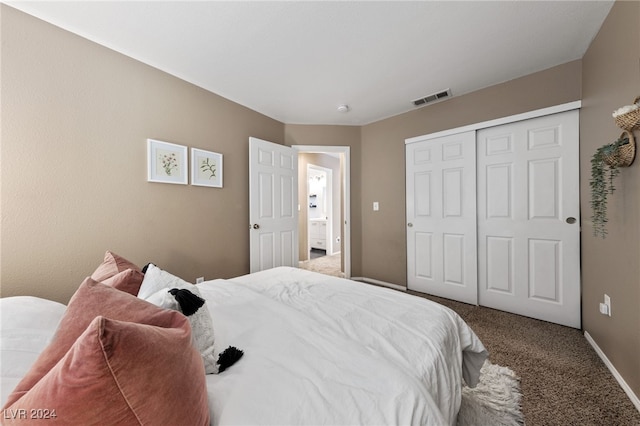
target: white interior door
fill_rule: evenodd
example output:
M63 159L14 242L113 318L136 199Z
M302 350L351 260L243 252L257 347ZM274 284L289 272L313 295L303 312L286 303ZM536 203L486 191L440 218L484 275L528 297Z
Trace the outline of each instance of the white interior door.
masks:
M250 273L279 266L298 266L298 171L297 150L292 148L251 137L249 140L250 150L249 177L250 181Z
M407 234L408 278L407 285L410 289L477 305L476 175L475 132L471 131L410 144L406 145Z
M479 303L485 306L578 328L580 324L580 254L578 139L578 110L508 124L478 131L478 255Z

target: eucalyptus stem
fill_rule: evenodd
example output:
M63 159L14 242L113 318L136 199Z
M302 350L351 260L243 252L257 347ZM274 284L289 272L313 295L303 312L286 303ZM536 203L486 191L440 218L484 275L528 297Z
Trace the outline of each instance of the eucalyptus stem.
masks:
M598 148L592 157L591 162L591 178L590 182L591 194L591 201L593 229L593 236L598 237L605 238L607 234L606 225L608 221L607 212L607 205L608 195L612 194L615 190L614 179L619 175L620 171L615 165L610 165L605 161L606 157L613 154L622 145L629 143L629 139L625 138L616 140L615 142Z

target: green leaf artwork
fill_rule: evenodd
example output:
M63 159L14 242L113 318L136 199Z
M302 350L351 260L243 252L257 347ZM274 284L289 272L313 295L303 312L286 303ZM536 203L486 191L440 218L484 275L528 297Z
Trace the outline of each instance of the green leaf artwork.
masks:
M200 167L203 173L208 174L209 174L209 179L212 179L216 177L216 166L215 162L210 162L210 158L206 158L201 162Z

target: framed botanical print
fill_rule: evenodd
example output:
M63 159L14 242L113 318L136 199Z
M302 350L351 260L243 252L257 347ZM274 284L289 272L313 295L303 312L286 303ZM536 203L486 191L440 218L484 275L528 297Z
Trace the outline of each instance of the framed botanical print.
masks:
M195 148L191 148L191 184L197 186L204 186L222 188L223 186L223 154L203 150Z
M151 139L147 139L148 182L153 182L179 184L187 185L188 181L188 170L187 147L166 142Z

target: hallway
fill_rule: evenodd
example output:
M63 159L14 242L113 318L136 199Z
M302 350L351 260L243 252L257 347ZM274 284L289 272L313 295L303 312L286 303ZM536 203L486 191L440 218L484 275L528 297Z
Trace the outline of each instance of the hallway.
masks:
M341 254L338 253L333 255L316 257L312 254L311 256L311 260L303 261L299 262L299 268L317 272L328 275L344 278L345 274L341 270Z

